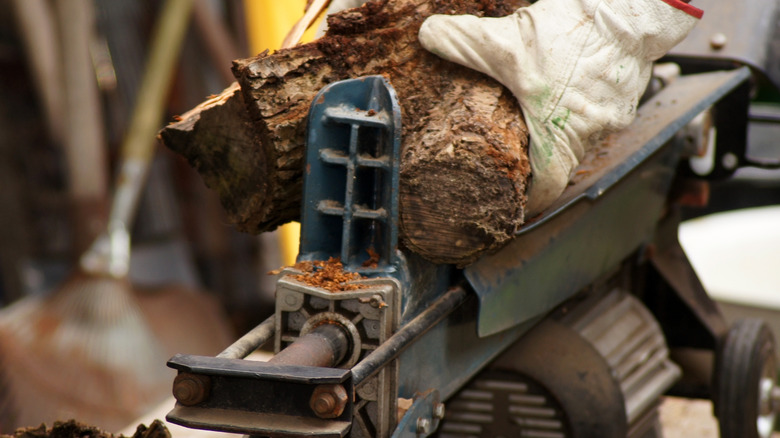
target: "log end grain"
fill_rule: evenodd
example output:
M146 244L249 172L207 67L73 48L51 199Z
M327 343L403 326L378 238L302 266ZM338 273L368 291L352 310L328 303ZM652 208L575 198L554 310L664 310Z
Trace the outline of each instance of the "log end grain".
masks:
M524 221L524 210L526 203L526 187L531 171L527 155L527 132L518 104L507 90L482 78L466 76L455 81L468 81L471 87L464 83L461 91L448 95L460 97L455 101L442 100L435 110L443 113L435 118L440 120L439 130L427 126L425 131L412 133L410 146L406 149L402 162L400 205L400 233L403 245L433 262L464 266L474 261L481 255L501 247L514 236Z
M259 145L258 135L247 113L239 87L235 84L181 116L178 120L160 131L159 138L165 146L184 157L192 167L198 171L207 187L216 191L231 221L241 231L256 233L268 228L265 217L252 213L267 209L266 188L267 159ZM291 219L277 214L273 216L278 224Z

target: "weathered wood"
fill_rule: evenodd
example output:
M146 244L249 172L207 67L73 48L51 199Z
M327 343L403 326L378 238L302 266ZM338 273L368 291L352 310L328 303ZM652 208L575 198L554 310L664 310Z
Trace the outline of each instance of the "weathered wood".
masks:
M190 165L199 172L207 186L217 192L230 220L242 231L251 232L264 231L262 227L253 222L253 218L259 217L274 216L274 212L264 213L262 209L267 190L266 186L270 180L267 175L264 151L247 112L237 83L234 83L220 94L209 99L180 117L178 121L164 128L159 135L164 144L187 159ZM269 229L291 220L291 216L276 213L277 222L273 224L263 223Z
M216 189L231 218L242 231L260 232L299 217L306 116L313 97L324 85L342 79L379 73L388 78L397 92L402 107L403 141L401 176L401 238L404 246L435 262L465 264L510 239L523 222L526 186L530 173L527 157L527 133L517 101L506 88L480 73L446 62L422 49L417 40L417 31L424 18L434 13L465 13L496 16L508 14L521 4L518 0L379 0L329 17L329 30L327 36L310 44L234 62L234 71L241 89L230 89L221 98L183 116L183 120L160 133L166 145L184 155L203 176L208 186Z
M484 252L500 247L512 237L523 223L526 187L530 172L526 149L527 133L514 98L495 83L474 87L467 78L458 78L449 83L461 90L447 90L429 116L438 122L427 124L424 131L410 132L406 141L401 170L401 226L403 242L409 248L433 261L463 265L468 264Z

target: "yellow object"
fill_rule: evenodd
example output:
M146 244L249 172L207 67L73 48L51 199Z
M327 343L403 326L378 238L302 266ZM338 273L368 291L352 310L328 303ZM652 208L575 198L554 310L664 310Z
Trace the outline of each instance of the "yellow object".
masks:
M251 55L255 55L267 49L276 50L280 48L282 42L289 31L303 15L307 0L244 0L247 23L247 30ZM322 17L314 23L304 35L303 42L311 41Z
M291 222L279 227L279 233L280 247L282 260L285 266L290 266L295 264L299 249L300 234L301 226L299 222Z
M247 23L247 30L251 55L255 55L267 49L276 50L280 48L282 42L289 31L304 14L306 0L244 0ZM300 224L294 221L279 228L279 243L282 262L286 265L294 265L298 253L300 236ZM303 41L311 41L319 23L318 19L304 35Z

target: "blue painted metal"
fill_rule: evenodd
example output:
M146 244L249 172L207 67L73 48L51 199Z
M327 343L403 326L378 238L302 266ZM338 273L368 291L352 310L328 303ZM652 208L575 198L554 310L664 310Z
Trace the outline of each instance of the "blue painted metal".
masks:
M570 186L558 201L541 216L530 221L510 244L496 253L482 258L464 270L466 277L479 296L480 304L478 327L480 336L488 336L541 316L613 268L651 238L666 200L666 194L675 174L681 148L672 140L676 132L697 115L750 77L748 67L732 71L693 75L676 80L639 109L637 118L631 126L606 140L603 146L594 148L583 162Z
M453 395L486 365L529 330L537 323L539 319L533 319L496 334L485 337L478 337L477 324L478 301L474 295L470 294L468 299L403 351L400 358L398 397L412 398L417 394L432 389L438 390L443 400Z
M316 96L310 110L309 118L306 163L304 179L301 242L299 260L325 260L331 257L340 257L346 270L372 276L400 276L403 269L403 259L397 249L398 233L398 191L401 136L401 114L395 91L382 76L369 76L361 78L337 82L324 87ZM378 254L379 259L376 267L362 265L370 258L369 250Z
M390 438L416 438L422 436L426 436L438 429L439 424L444 414L443 410L437 412L437 409L443 409L439 392L435 390L430 390L415 397L412 405L400 420L398 425Z

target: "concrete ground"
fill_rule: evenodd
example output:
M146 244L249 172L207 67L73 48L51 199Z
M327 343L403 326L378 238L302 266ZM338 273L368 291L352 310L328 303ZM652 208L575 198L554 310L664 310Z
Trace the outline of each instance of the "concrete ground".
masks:
M662 404L660 412L664 438L719 438L719 433L717 421L712 414L712 403L705 400L694 400L672 397L667 397ZM780 433L776 432L771 437L780 438Z
M664 438L719 438L717 421L712 414L712 406L710 402L705 400L694 400L672 397L666 397L660 409L661 420L663 428ZM172 424L167 424L173 438L220 438L237 437L240 435L227 434L189 429ZM143 423L148 425L156 418L162 419L173 406L174 402L172 397L149 414L121 432L127 436L131 436L135 429L135 425ZM780 433L775 433L772 438L780 438Z
M718 428L717 421L712 414L712 403L706 400L694 400L672 397L667 397L662 404L660 412L664 434L664 438L718 438Z

